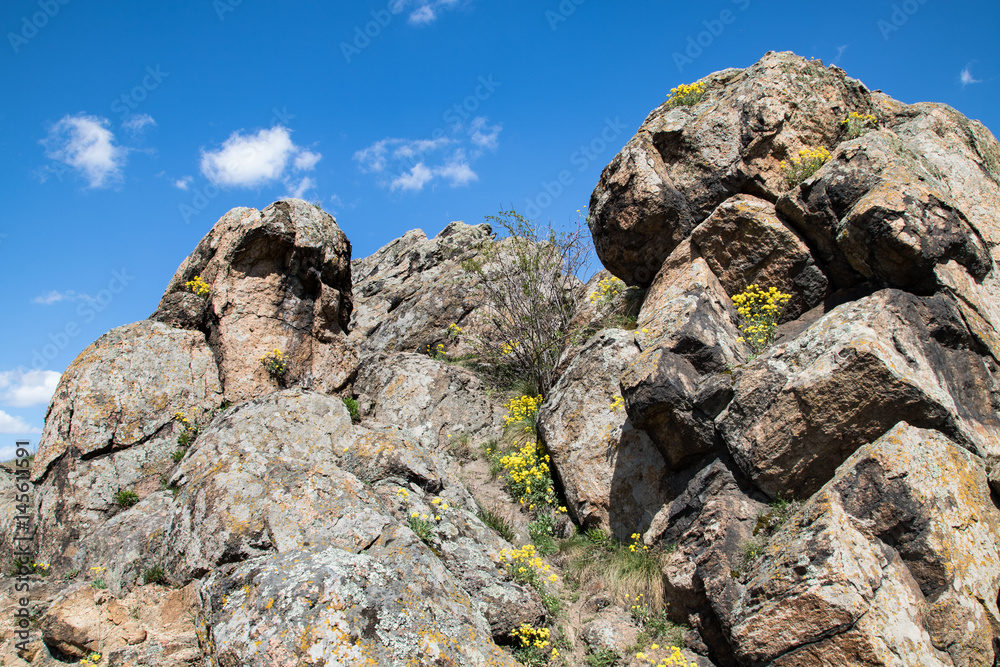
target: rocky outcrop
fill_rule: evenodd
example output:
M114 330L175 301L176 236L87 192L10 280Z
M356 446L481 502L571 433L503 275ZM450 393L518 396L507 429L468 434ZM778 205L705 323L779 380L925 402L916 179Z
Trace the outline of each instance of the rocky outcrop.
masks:
M351 245L331 215L302 200L292 199L276 202L263 210L235 208L222 217L177 270L152 318L174 326L204 331L218 361L226 399L237 403L285 385L299 385L328 393L343 388L354 374L358 360L347 342L346 333L352 312ZM288 369L283 377L276 379L261 365L260 357L278 348L286 357ZM198 276L207 284L207 294L196 294L187 284Z
M725 200L737 194L747 194L774 202L786 188L780 162L798 154L801 149L835 144L843 134L841 122L851 111L869 113L874 107L867 89L840 70L788 54L771 53L747 69L718 71L702 80L707 89L703 100L694 106L673 106L667 101L651 113L637 133L604 170L590 201L591 229L599 258L609 270L629 284L649 285L670 253Z
M481 445L502 426L503 410L497 399L487 396L485 384L471 371L422 354L410 353L374 355L365 359L353 387L366 420L392 424L406 429L430 448L464 439Z
M492 238L491 227L485 224L469 225L454 221L431 240L420 230L412 230L368 257L353 262L355 308L351 321L351 339L363 355L385 352L425 352L442 344L449 357L472 353L472 348L460 337L448 337L448 327L457 323L470 336L482 325L474 315L483 304L473 291L476 280L474 275L461 267L462 262L476 256L479 246Z
M953 300L945 295L921 298L898 290L886 290L836 308L789 343L774 348L751 365L734 373L734 398L718 420L720 431L736 461L750 478L770 496L806 498L831 478L835 469L858 447L880 436L901 420L920 427L937 429L980 456L995 456L1000 439L998 368L992 357L977 354L975 341Z
M566 497L569 514L578 525L607 531L626 542L632 533L645 531L653 517L669 498L665 485L669 471L659 452L645 433L632 425L622 403L616 378L639 353L632 332L609 328L591 338L568 367L543 404L538 417L538 431L559 474Z
M112 330L83 351L63 375L51 402L31 474L36 486L39 557L55 563L72 557L79 537L89 535L120 509L115 494L129 490L141 498L157 490L174 465L171 459L181 427L173 416L180 411L201 422L223 401L218 372L213 355L200 332L183 331L157 322L144 321Z
M1000 632L997 596L1000 585L1000 564L997 560L1000 513L990 497L982 462L937 432L918 429L903 423L849 457L824 487L800 509L769 542L764 556L755 564L732 613L731 641L739 658L752 664L816 666L830 663L884 665L991 665L994 659L994 639Z

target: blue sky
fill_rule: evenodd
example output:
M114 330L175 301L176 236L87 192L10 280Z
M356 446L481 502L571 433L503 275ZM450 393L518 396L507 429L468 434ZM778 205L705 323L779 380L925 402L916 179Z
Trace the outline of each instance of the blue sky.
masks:
M0 349L0 457L8 456L16 438L36 441L57 377L83 348L109 329L149 316L179 263L226 210L236 206L262 207L287 195L299 195L333 212L361 258L413 227L434 235L451 220L479 221L510 205L533 218L565 225L585 209L601 170L673 87L726 67L746 67L770 50L788 50L838 64L852 76L905 102L935 101L949 104L995 131L999 128L1000 2L909 0L902 2L777 3L760 0L713 0L699 3L580 0L397 0L340 2L237 0L178 0L168 3L66 0L6 0L0 7L0 84L6 92L0 106L0 194L7 203L0 227L4 343Z

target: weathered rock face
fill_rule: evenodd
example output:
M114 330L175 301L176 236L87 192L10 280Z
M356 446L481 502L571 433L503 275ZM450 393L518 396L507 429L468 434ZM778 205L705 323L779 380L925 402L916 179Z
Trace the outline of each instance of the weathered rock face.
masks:
M193 620L198 612L197 585L193 584L178 590L156 585L145 586L121 598L116 598L103 591L96 591L88 585L75 586L57 597L41 622L42 637L46 644L69 658L79 659L100 652L107 660L107 664L116 667L141 664L175 667L203 664L203 655Z
M353 262L355 308L351 321L351 339L364 355L383 352L423 352L442 343L450 357L470 353L472 349L460 339L448 338L448 326L455 323L472 334L478 327L474 313L483 303L473 292L474 276L460 267L463 260L475 256L478 246L491 238L491 228L487 224L470 225L460 222L453 222L431 240L419 230L412 231L382 248L372 256Z
M323 392L333 392L347 385L356 368L356 356L347 343L346 333L352 310L351 245L332 217L305 201L290 199L274 203L262 211L237 207L222 217L177 270L152 318L176 326L204 331L218 360L226 399L237 403L278 388L278 383L261 365L260 358L276 348L288 358L288 370L281 382L305 386ZM209 285L209 294L200 297L185 286L198 275Z
M639 353L632 332L609 328L590 339L571 363L543 404L538 417L538 430L560 475L571 517L580 525L610 532L620 539L627 540L632 533L645 531L653 517L668 499L665 485L669 472L662 456L645 433L632 426L622 404L616 378Z
M640 130L604 170L590 201L591 229L598 254L606 268L629 284L648 285L671 252L726 199L742 192L774 202L785 188L780 162L798 154L800 149L834 144L843 133L841 122L851 110L868 114L873 106L866 87L839 70L786 53L770 53L745 70L726 70L705 77L706 95L697 105L672 107L666 102L649 115Z
M756 563L734 609L731 636L736 654L751 664L813 666L832 664L898 665L994 665L994 639L1000 632L1000 618L996 605L1000 574L997 555L1000 515L989 494L982 462L938 433L900 424L875 442L860 449L841 466L834 477L769 541L765 557Z
M377 542L358 554L336 548L313 549L261 557L216 571L207 580L201 592L209 629L206 640L220 665L270 666L277 664L370 664L392 666L413 664L414 660L430 663L513 667L518 663L491 642L489 628L465 593L455 585L440 561L409 531L390 530Z
M175 423L174 413L180 411L200 420L220 404L222 396L216 363L201 333L171 328L161 323L146 321L114 329L83 351L62 376L51 403L32 470L36 488L40 557L56 563L73 555L77 538L90 533L117 511L115 496L120 491L134 491L140 498L159 489L162 477L169 474L180 426Z
M501 428L504 411L498 400L487 396L483 382L470 371L421 354L410 352L375 356L364 359L354 386L365 418L405 428L427 446L435 447L465 438L479 444Z
M883 290L869 297L836 308L788 344L774 348L756 362L735 372L734 397L718 421L721 433L736 461L751 479L771 496L807 497L832 477L834 471L856 448L882 434L900 420L941 431L980 456L996 455L1000 436L998 369L994 359L977 355L975 342L952 299L943 295L923 298L894 290Z

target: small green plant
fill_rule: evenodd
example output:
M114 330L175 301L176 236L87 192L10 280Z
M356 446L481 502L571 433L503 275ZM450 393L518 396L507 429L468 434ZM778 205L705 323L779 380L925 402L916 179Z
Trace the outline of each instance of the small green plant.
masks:
M753 531L753 537L744 540L740 545L736 567L732 571L733 577L741 577L757 559L764 555L769 540L801 505L798 501L792 501L782 498L780 493L768 510L759 514Z
M623 607L634 604L637 599L642 600L651 615L658 613L664 608L664 593L662 567L670 548L653 547L643 544L641 535L633 533L630 543L622 543L602 531L592 529L582 534L578 534L560 544L560 549L564 553L567 563L566 569L583 585L597 582L612 595L616 602Z
M196 275L193 279L185 283L185 287L197 296L206 297L210 292L210 286L204 281L200 275Z
M68 570L63 576L63 579L68 581L76 578L80 573L79 569Z
M447 434L447 447L450 453L456 458L461 461L471 461L478 457L476 448L472 446L472 439L470 434L466 432L460 434L456 437L451 434Z
M480 507L477 516L481 521L508 542L513 543L515 539L515 535L513 529L507 519L493 510Z
M287 360L283 352L276 348L270 352L260 357L260 362L269 375L276 379L280 379L284 377L288 370L288 365Z
M120 490L115 494L114 499L115 504L122 508L130 508L139 502L139 498L136 492L129 490Z
M361 421L357 399L348 396L343 398L343 402L349 412L352 423L358 423Z
M824 147L814 149L810 148L800 150L798 156L788 161L781 161L780 166L785 175L786 185L789 190L793 188L816 173L831 157L830 152Z
M615 297L624 292L627 288L624 282L618 278L612 277L602 279L598 282L597 289L589 295L590 302L596 305L598 309L602 309L611 304Z
M192 421L181 411L174 412L174 420L181 425L183 430L177 439L177 444L181 447L187 447L191 445L204 428L202 425Z
M751 284L741 293L733 296L732 300L741 319L739 327L743 335L737 342L745 342L755 357L767 349L773 341L781 314L791 295L780 291L773 286L766 290L755 284Z
M605 648L585 655L585 662L588 667L617 667L620 663L619 655L612 649Z
M103 573L108 569L102 566L95 566L90 568L90 572L92 572L94 578L90 581L90 586L96 590L103 590L107 588L107 585L103 577Z
M667 102L671 107L682 106L689 106L697 104L704 96L706 89L704 83L697 82L692 84L680 84L677 88L672 88L668 97Z
M462 327L455 323L449 325L447 332L448 337L452 339L458 339L462 335L463 331Z
M143 571L142 577L144 584L163 584L166 580L166 575L164 570L161 565L156 565Z
M171 458L174 463L179 462L183 459L186 454L186 449L178 449L171 453Z
M407 518L407 523L409 527L423 542L430 543L434 536L434 523L429 519L429 515L414 512Z
M851 112L841 123L846 126L847 134L849 138L853 139L861 136L866 132L877 127L877 116L870 114L860 114L856 112Z

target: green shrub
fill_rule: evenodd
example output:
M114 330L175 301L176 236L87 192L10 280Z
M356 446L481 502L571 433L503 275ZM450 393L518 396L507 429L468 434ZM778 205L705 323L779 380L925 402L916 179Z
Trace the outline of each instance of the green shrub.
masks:
M566 569L584 585L598 581L612 596L618 605L626 607L634 604L638 598L646 605L650 614L659 613L664 607L664 593L662 568L670 548L648 547L641 543L641 537L634 533L631 541L625 544L600 531L591 530L568 540L560 546L567 559Z
M126 508L130 508L139 502L139 498L136 492L129 490L119 490L114 497L114 501L119 507Z
M798 156L788 161L781 161L780 166L784 173L788 190L793 188L816 173L831 157L830 153L824 146L817 149L800 149Z
M462 267L476 278L476 288L484 304L490 326L479 335L469 338L485 366L507 367L513 376L530 378L539 393L545 393L555 383L555 368L572 332L571 324L577 308L577 275L586 265L589 249L579 220L575 231L560 233L550 226L535 225L511 209L485 218L507 237L500 240L490 240L483 243L477 258L464 261Z
M851 112L842 122L846 127L848 137L852 139L862 136L866 132L876 127L878 120L876 116L871 114L860 114L856 112Z
M176 449L171 455L172 460L175 462L180 462L184 457L187 452L183 449Z
M343 401L349 412L352 423L359 423L361 419L359 413L358 403L356 399L352 397L344 397Z
M515 535L513 529L507 519L493 510L480 507L477 513L477 517L486 525L492 529L499 535L508 542L513 543L515 539Z
M144 584L163 584L166 580L166 576L164 570L160 565L156 565L143 571L142 577Z

